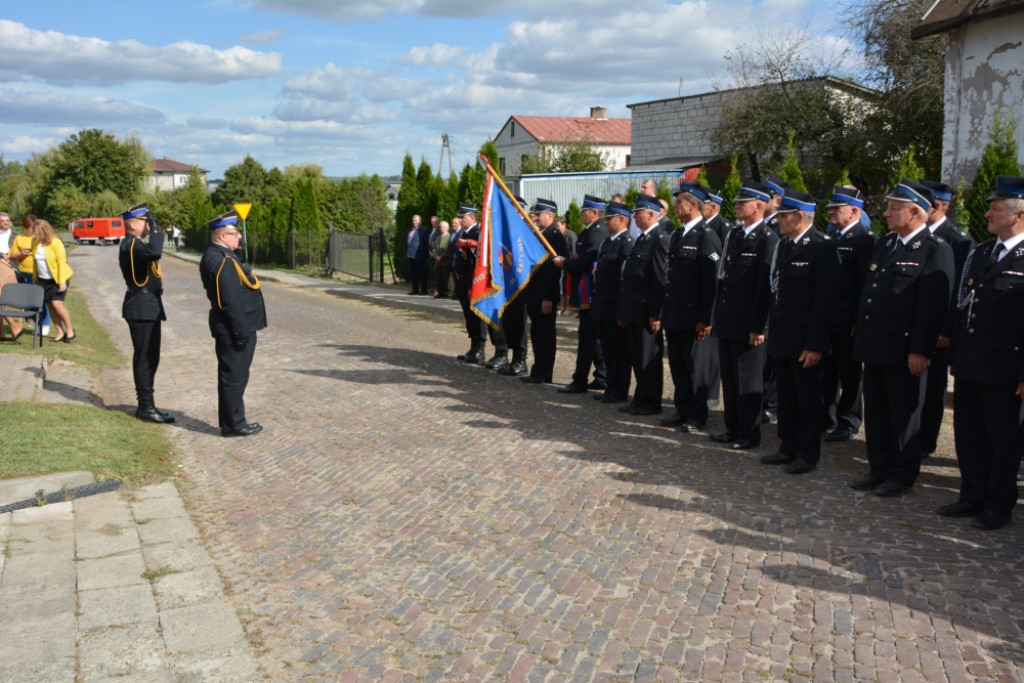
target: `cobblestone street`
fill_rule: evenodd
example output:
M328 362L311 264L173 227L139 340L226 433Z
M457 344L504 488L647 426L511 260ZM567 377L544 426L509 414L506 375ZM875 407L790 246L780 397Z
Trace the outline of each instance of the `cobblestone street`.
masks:
M164 348L156 385L157 406L178 416L172 430L183 472L180 489L263 667L272 680L749 681L1021 681L1024 671L1024 523L987 533L933 514L938 505L954 501L959 480L948 419L937 457L927 461L912 495L890 500L851 491L846 481L866 472L862 439L824 446L820 469L798 478L756 462L777 445L771 425L759 449L739 453L659 425L657 417L629 417L587 395L560 396L552 386L530 386L454 360L468 347L464 329L450 318L372 305L328 293L264 282L270 328L260 333L246 404L248 417L266 429L247 439L221 439L216 418L216 363L207 325L208 306L195 264L166 257ZM94 315L130 357L127 328L120 316L123 288L113 248L79 247L72 254L76 288L85 292ZM129 367L103 376L101 394L108 407L135 407ZM560 340L555 384L569 381L575 346ZM708 431L721 431L721 411L714 411Z

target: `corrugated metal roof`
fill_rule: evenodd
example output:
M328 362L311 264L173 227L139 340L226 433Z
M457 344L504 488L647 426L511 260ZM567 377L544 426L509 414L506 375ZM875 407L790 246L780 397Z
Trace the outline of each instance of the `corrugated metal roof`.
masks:
M587 141L599 145L631 145L631 118L597 119L586 117L527 116L515 115L510 118L519 123L522 128L540 142Z
M192 165L186 164L163 157L162 159L154 159L153 166L154 172L187 173L191 171ZM209 173L208 170L200 168L200 173Z
M764 85L708 91L691 95L639 102L625 105L630 109L639 106L706 97L712 95L721 95L746 91L755 91L767 88L778 87L777 82ZM823 76L796 80L787 82L788 84L805 82L809 83L819 81L826 83L834 87L853 91L866 96L880 96L880 92L852 81L832 76ZM1024 0L1013 0L1023 2Z

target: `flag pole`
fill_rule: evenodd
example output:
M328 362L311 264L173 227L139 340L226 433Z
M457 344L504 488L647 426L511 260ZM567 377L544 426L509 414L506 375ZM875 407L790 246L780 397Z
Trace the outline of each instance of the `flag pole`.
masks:
M504 183L501 177L494 170L486 156L479 154L479 159L485 164L487 172L496 180L499 186L528 225L552 257L559 256L543 236L542 232L534 223Z

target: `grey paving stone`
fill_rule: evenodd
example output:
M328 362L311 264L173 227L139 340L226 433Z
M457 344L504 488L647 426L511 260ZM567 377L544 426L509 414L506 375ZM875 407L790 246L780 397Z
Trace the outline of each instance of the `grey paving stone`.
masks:
M243 650L247 645L242 629L234 612L223 603L208 603L161 610L159 618L164 638L168 651L172 653L201 653L234 649Z
M212 560L207 552L197 539L180 540L161 543L142 545L142 553L147 565L152 568L168 567L177 571L189 571L212 566Z
M82 678L89 681L107 678L145 675L141 680L173 680L169 671L169 659L166 653L163 640L159 633L155 619L151 622L142 624L125 623L115 628L93 628L82 633L78 641L79 668Z
M161 610L224 600L223 586L220 578L213 566L209 566L198 569L172 573L161 577L154 582L156 601Z
M197 539L199 534L191 520L186 517L173 517L169 518L139 518L138 533L143 544L156 544Z
M90 590L78 590L79 612L79 628L85 630L132 624L147 623L152 624L155 632L157 621L157 609L151 586L147 583L135 585L124 585L111 588L101 588Z
M83 560L77 563L78 573L78 590L83 591L139 585L149 586L148 580L143 577L146 567L140 551L107 557Z
M131 509L137 519L163 519L179 517L188 518L188 514L173 483L168 481L159 484L143 487L133 492L130 501Z

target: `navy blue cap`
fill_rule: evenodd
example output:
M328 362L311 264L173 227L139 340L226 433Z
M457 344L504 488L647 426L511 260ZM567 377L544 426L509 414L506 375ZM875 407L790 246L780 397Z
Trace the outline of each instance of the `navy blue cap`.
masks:
M1020 177L1002 176L997 176L996 185L993 194L985 199L989 202L1000 199L1024 199L1024 178Z
M839 186L834 186L830 202L828 205L829 208L847 205L863 208L864 202L864 198L862 194L858 189Z
M532 207L531 212L536 213L552 212L557 214L558 211L556 202L548 199L537 198L535 205Z
M236 210L233 209L209 220L206 224L208 228L213 229L236 225L238 220L238 214Z
M526 209L528 208L528 205L525 199L524 199L518 195L513 195L515 201L519 204L521 208Z
M122 219L126 221L133 218L139 218L148 215L148 208L147 203L144 202L136 205L128 209L121 214Z
M662 209L662 206L656 197L644 194L641 194L637 196L633 209L633 212L644 210L652 210L659 213Z
M707 196L708 200L720 206L722 205L724 200L720 190L715 190L707 187L702 186Z
M772 194L779 195L784 195L789 188L789 185L784 180L777 176L770 174L767 175L764 185L770 190Z
M935 200L948 202L952 201L955 191L952 187L947 184L936 181L922 179L920 183L931 190Z
M677 195L683 193L687 193L691 194L703 202L708 200L707 190L701 185L698 183L685 181L680 183L678 191L673 194Z
M815 212L817 200L809 194L801 192L788 188L782 197L780 206L778 210L779 213L785 213L801 211L806 212Z
M474 205L469 203L461 202L459 208L458 216L462 217L461 216L470 214L474 214L478 213L478 208Z
M581 208L590 208L600 210L605 209L606 203L603 199L587 194L584 198Z
M886 199L905 202L910 202L918 205L927 211L933 206L933 198L932 191L925 186L904 177L900 181L888 195L886 195Z
M767 202L771 199L771 190L764 184L752 181L748 181L743 184L735 200L737 202L742 202L754 200L759 200Z
M622 216L628 218L632 216L632 212L629 206L623 203L612 201L607 204L605 208L605 212L604 216L605 218L617 216Z

